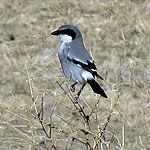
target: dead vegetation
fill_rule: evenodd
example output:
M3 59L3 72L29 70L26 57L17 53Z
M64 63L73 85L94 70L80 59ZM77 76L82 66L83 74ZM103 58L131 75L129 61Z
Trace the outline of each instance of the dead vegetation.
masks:
M141 149L145 150L150 148L149 135L150 137L150 89L150 56L149 52L150 42L150 8L149 0L132 0L120 1L122 0L110 1L106 0L98 1L82 0L84 1L61 0L57 1L39 0L35 1L31 0L22 1L16 0L2 0L0 3L0 51L1 55L0 64L0 126L0 149L42 149L67 150L86 149L90 150L107 149L130 149L134 150ZM85 44L95 60L100 73L106 80L101 83L105 88L109 96L108 100L102 98L94 94L87 85L78 102L74 101L74 96L68 89L68 83L62 75L57 57L58 40L51 36L50 32L54 30L62 24L73 24L78 26L83 34Z

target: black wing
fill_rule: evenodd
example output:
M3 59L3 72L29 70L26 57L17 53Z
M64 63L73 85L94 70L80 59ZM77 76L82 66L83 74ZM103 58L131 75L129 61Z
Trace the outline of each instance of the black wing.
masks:
M95 63L93 62L95 61L91 62L87 60L87 62L85 63L75 59L70 59L69 57L69 60L78 65L79 65L84 69L91 73L92 73L93 76L96 76L103 80L103 78L97 73L97 69Z

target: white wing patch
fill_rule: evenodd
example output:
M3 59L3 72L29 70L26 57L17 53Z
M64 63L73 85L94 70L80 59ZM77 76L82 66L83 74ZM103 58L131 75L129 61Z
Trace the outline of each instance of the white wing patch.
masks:
M80 60L82 59L75 58L75 60L82 63L86 65L88 65L88 63L84 61Z
M90 60L89 62L94 63L94 60Z
M97 72L97 70L93 69L90 70Z
M82 74L82 76L87 82L87 79L94 79L93 75L89 72L88 71L84 71Z
M81 68L82 66L79 64L76 65Z

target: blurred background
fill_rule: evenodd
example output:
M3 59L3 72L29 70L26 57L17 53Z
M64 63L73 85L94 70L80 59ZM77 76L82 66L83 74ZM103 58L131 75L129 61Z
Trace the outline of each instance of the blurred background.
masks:
M91 120L91 132L96 135L99 135L99 127L102 129L111 111L111 117L107 126L107 134L104 140L105 144L104 149L130 149L134 150L141 149L150 149L150 118L150 43L150 5L149 0L128 0L124 1L120 0L84 0L80 1L66 0L59 0L55 1L49 0L1 0L0 3L0 96L0 149L63 149L89 149L82 142L88 140L92 148L95 149L92 137L83 134L79 131L86 128L85 122L73 105L62 89L56 82L57 80L70 95L68 82L62 73L57 55L59 40L49 34L63 24L69 24L76 25L82 33L85 45L95 61L100 74L104 77L104 81L98 81L104 88L109 96L109 98L105 99L93 93L89 86L87 85L81 95L80 102L88 116L92 111ZM50 115L53 119L52 124L51 138L47 138L37 118L37 114L41 109L41 102L43 96L44 104L43 103L45 125L47 130L46 123L50 122ZM74 140L74 138L80 139L82 141Z

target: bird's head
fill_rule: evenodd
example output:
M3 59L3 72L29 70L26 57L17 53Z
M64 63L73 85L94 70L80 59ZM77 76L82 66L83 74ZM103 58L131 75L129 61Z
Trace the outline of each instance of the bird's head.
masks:
M73 41L74 40L79 39L77 38L82 38L81 34L77 27L72 25L63 25L61 26L57 29L57 30L52 32L51 34L59 37L59 39L63 42L68 43Z

